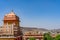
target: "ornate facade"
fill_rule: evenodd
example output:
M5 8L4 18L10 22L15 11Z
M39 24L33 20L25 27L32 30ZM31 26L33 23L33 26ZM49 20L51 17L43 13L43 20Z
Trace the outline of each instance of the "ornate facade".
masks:
M11 12L5 15L3 21L4 24L3 25L0 29L0 38L13 38L15 40L16 40L20 39L21 35L21 33L19 24L20 20L19 22L19 17L16 15L15 14L12 10ZM5 39L8 40L10 39ZM17 37L18 37L18 38L17 39ZM12 40L13 39L11 39L11 40Z

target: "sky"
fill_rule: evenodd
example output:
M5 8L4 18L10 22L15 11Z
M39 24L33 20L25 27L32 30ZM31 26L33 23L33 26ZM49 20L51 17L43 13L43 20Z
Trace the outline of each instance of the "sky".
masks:
M20 21L20 26L23 27L32 27L39 28L52 29L60 29L60 0L0 0L0 25L2 26L3 25L3 21L4 15L9 13L9 11L10 13L12 9L18 17L19 16L21 23Z

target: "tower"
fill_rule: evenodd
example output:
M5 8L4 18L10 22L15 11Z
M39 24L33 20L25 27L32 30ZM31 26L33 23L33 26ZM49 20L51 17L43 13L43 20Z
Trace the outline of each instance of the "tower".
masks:
M11 12L5 15L4 17L3 24L4 22L3 29L4 27L3 31L4 29L4 35L7 35L18 36L20 35L20 28L19 24L20 20L19 22L19 18L12 10Z
M12 10L10 13L5 15L4 18L4 25L8 23L8 25L14 24L15 26L19 26L19 18Z

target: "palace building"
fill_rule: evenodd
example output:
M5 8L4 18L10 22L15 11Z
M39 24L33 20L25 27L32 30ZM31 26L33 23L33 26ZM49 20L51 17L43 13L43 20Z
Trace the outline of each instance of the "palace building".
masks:
M18 16L12 11L11 12L5 15L3 20L3 24L1 28L0 26L0 40L29 40L30 37L33 37L37 39L35 40L43 40L43 35L45 32L49 32L44 30L46 29L42 29L45 31L40 30L36 30L36 28L34 29L30 29L30 31L28 27L27 29L29 30L24 30L25 28L20 27L20 21Z
M20 40L20 38L22 34L21 34L21 31L20 31L20 25L19 25L19 22L20 22L19 17L17 15L15 15L15 13L12 11L4 16L4 19L3 19L3 26L2 27L0 27L0 39L2 40L4 38L5 40L18 40L18 39ZM19 38L17 39L17 38Z

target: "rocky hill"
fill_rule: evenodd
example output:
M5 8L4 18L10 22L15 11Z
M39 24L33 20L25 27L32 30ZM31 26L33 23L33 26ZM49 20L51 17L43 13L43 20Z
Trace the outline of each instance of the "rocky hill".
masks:
M42 28L38 28L26 27L21 27L21 29L23 33L27 31L33 31L33 30L45 32L49 32L56 33L60 33L60 29L54 29L50 30Z
M49 30L47 29L42 28L38 28L26 27L21 27L21 29L23 33L27 31L33 31L33 30L45 32L49 32Z

